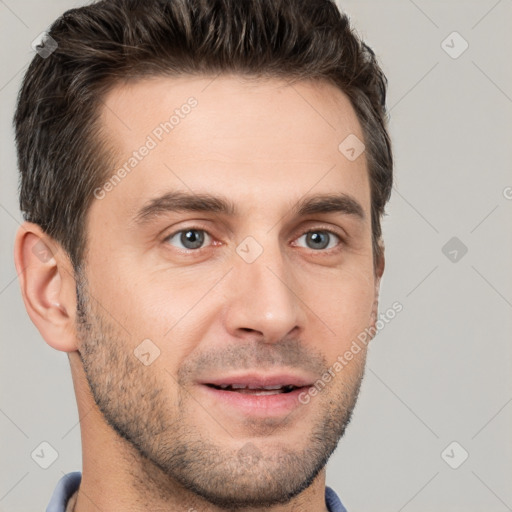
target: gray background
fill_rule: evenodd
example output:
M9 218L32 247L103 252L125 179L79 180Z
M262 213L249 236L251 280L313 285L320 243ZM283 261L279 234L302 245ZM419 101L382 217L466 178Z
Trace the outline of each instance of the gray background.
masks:
M383 226L387 249L387 265L381 293L381 312L398 300L404 308L377 336L371 345L366 376L352 422L328 466L327 483L337 491L350 512L449 511L512 511L512 286L512 148L512 70L512 0L449 1L404 0L348 1L342 3L360 34L376 50L389 80L389 105L396 163L396 184ZM1 328L0 465L0 510L4 512L44 510L59 478L66 472L81 469L80 433L75 399L67 356L48 347L27 316L21 298L12 256L13 239L21 218L17 202L17 174L11 124L14 102L24 70L33 55L30 42L66 9L83 3L70 1L0 0L2 68L0 82L1 122L0 222L1 230L0 299ZM59 456L48 469L41 469L30 456L43 440L51 444ZM464 53L453 59L465 46L461 37L470 45ZM442 247L455 236L454 246Z

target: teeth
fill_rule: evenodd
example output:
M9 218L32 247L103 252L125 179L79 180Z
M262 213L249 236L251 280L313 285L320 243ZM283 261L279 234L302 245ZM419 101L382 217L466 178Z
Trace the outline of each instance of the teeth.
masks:
M269 395L279 394L282 393L278 390L272 390L260 389L256 390L244 389L243 390L239 390L240 393L245 394L250 394L254 396Z
M249 385L249 386L241 384L233 384L231 385L221 385L220 387L223 389L230 387L233 389L237 389L238 390L242 389L257 390L279 390L285 388L292 387L294 386L285 386L281 385L269 386L253 386Z
M233 390L237 390L240 391L244 390L257 391L259 390L264 392L269 391L282 391L289 392L297 387L293 385L284 385L262 386L255 386L249 385L249 386L241 384L222 384L215 387L225 390L229 388Z
M282 388L284 386L278 385L276 386L248 386L248 389L255 389L272 390L278 390Z
M292 384L281 385L267 386L247 386L244 384L211 384L209 385L219 389L232 391L245 392L249 391L256 395L259 390L264 394L268 394L268 392L273 392L288 393L293 390L298 388Z

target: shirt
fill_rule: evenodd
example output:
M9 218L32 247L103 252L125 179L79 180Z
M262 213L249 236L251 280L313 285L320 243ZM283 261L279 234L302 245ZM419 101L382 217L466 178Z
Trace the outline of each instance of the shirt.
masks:
M81 481L82 472L76 471L77 472L66 473L59 481L52 495L49 503L46 512L70 512L72 506L70 499L78 489ZM327 508L330 512L347 512L346 508L343 505L336 493L330 487L326 486L325 491L325 500ZM69 504L70 510L65 510Z

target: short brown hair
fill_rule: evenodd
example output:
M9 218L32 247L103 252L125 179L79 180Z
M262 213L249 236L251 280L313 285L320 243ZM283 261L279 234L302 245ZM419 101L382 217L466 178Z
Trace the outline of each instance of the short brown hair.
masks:
M110 168L108 149L104 146L98 121L104 94L119 82L154 75L167 75L235 73L250 76L302 79L321 79L333 83L349 97L363 129L371 191L372 209L371 213L374 260L380 255L381 217L391 193L393 163L385 109L387 81L371 49L354 33L347 18L332 0L103 0L93 4L65 12L50 28L49 35L57 44L33 58L24 78L14 119L19 167L21 176L20 207L25 219L37 224L66 250L75 268L81 263L86 245L86 216L93 197L93 190L103 182Z

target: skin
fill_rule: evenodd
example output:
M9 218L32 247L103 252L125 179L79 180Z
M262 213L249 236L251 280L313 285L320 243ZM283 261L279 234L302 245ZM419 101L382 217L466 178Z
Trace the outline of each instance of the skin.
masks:
M361 350L309 404L299 406L284 418L250 417L219 403L204 391L198 380L235 373L241 368L263 372L288 371L319 379L361 332L375 324L384 258L373 264L370 211L370 191L365 154L350 162L337 147L351 133L363 140L360 124L346 95L325 82L299 82L292 85L277 79L254 81L223 75L216 77L151 78L114 87L104 99L101 122L116 162L111 174L145 143L147 136L192 96L198 103L122 181L100 199L94 199L87 215L88 246L82 274L75 276L67 254L36 225L25 222L16 237L15 257L23 298L30 317L50 346L69 355L81 426L83 459L82 480L74 509L80 512L164 510L325 511L325 465L349 421L364 371L366 349ZM150 199L169 191L208 193L231 199L238 210L237 215L199 211L163 212L141 224L135 220L136 214ZM344 192L360 204L364 218L342 212L320 213L297 217L291 208L306 196ZM161 353L150 365L143 365L133 352L147 338ZM250 264L235 249L250 235L264 251ZM179 230L203 229L203 248L186 250ZM320 249L308 240L308 230L323 234L329 246ZM49 249L49 258L37 258L36 243Z

